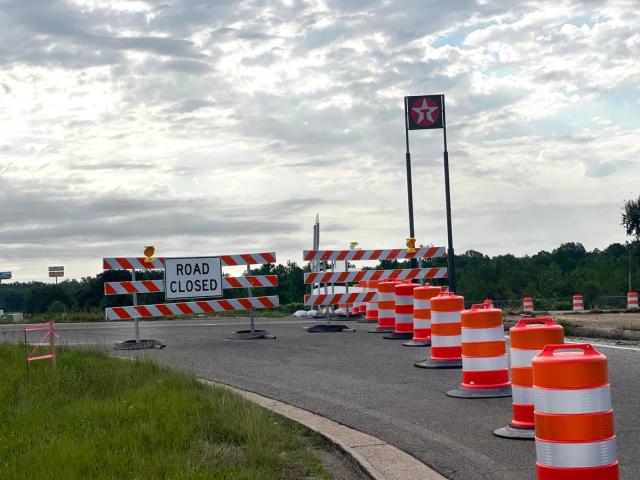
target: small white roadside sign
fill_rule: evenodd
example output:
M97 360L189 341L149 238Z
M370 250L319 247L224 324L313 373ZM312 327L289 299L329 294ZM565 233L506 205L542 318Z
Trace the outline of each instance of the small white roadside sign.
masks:
M222 267L220 257L193 257L189 258L165 258L165 298L169 300L195 298L218 297L223 296L222 283Z

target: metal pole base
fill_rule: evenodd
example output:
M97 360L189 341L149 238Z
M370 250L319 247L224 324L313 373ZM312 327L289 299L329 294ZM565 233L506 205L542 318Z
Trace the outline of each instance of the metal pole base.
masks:
M160 341L151 339L142 339L138 341L134 340L126 340L121 342L117 342L114 346L114 350L137 350L158 349L162 349L167 346L163 344Z
M512 391L510 386L508 387L493 389L471 389L459 388L448 391L446 394L451 397L458 398L467 398L471 399L480 398L495 398L508 397L512 396Z
M431 342L430 341L410 340L411 341L403 342L402 346L415 347L427 347L431 346Z
M269 339L276 339L276 337L266 330L241 330L232 333L226 338L232 340L246 340Z
M412 340L413 336L413 333L409 332L395 332L395 331L383 336L384 339L397 340Z
M462 360L438 360L429 359L414 363L414 366L419 368L438 369L451 369L462 368Z
M493 433L494 435L499 437L511 439L528 440L535 440L535 428L523 428L515 427L510 424L504 427L496 429Z
M319 324L307 328L307 333L330 333L346 331L355 332L355 330L345 325L335 324L329 324L331 325L323 324Z

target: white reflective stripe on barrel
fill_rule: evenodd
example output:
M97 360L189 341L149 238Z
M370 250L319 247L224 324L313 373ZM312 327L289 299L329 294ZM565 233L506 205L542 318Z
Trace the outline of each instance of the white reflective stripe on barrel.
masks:
M379 318L394 318L395 316L395 311L391 309L385 309L379 308L378 312Z
M462 341L466 343L497 341L504 341L504 331L503 327L499 326L498 327L475 329L462 327Z
M570 468L582 468L604 466L614 464L617 460L616 442L615 437L607 440L598 442L567 443L555 442L547 442L536 439L536 443L537 463L547 466Z
M413 315L411 314L401 314L395 313L395 323L398 324L406 324L404 323L412 324L413 322Z
M446 336L440 335L432 335L432 347L454 347L461 346L461 336L457 335Z
M506 355L495 357L469 357L462 355L462 371L490 371L507 370L508 367Z
M604 387L587 389L565 390L546 389L534 387L534 399L535 411L539 413L558 414L585 414L610 411L611 407L611 398L609 385Z
M396 295L395 297L395 301L396 305L413 305L413 297L409 295Z
M393 292L379 292L378 295L378 301L391 301L395 300L395 296Z
M414 326L414 328L419 329L427 329L431 327L431 325L430 320L427 320L414 318L413 322Z
M532 359L540 353L543 349L519 349L511 348L510 352L511 354L511 367L532 367Z
M432 323L461 323L461 312L440 312L432 310L431 315Z
M426 299L418 299L414 298L414 310L417 309L423 309L423 310L431 308L431 304L430 300Z
M520 405L534 405L534 393L532 387L521 387L512 385L512 403Z

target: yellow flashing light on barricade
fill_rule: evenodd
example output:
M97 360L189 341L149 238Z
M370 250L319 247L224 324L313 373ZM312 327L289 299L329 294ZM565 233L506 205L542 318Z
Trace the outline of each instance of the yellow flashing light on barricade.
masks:
M415 253L416 251L416 239L412 237L413 238L407 238L406 242L407 252L410 253Z
M145 246L144 252L143 252L145 256L144 263L153 263L154 261L153 254L154 256L155 250L154 246Z
M350 242L350 249L355 249L359 244L359 242Z

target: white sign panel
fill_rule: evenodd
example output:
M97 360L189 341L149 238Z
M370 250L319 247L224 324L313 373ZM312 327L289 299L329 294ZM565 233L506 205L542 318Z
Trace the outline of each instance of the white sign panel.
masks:
M165 258L165 299L170 300L192 298L215 297L219 297L223 295L222 286L222 267L220 257L194 257L190 258Z
M0 280L8 280L12 278L12 272L8 271L10 272L0 272Z

